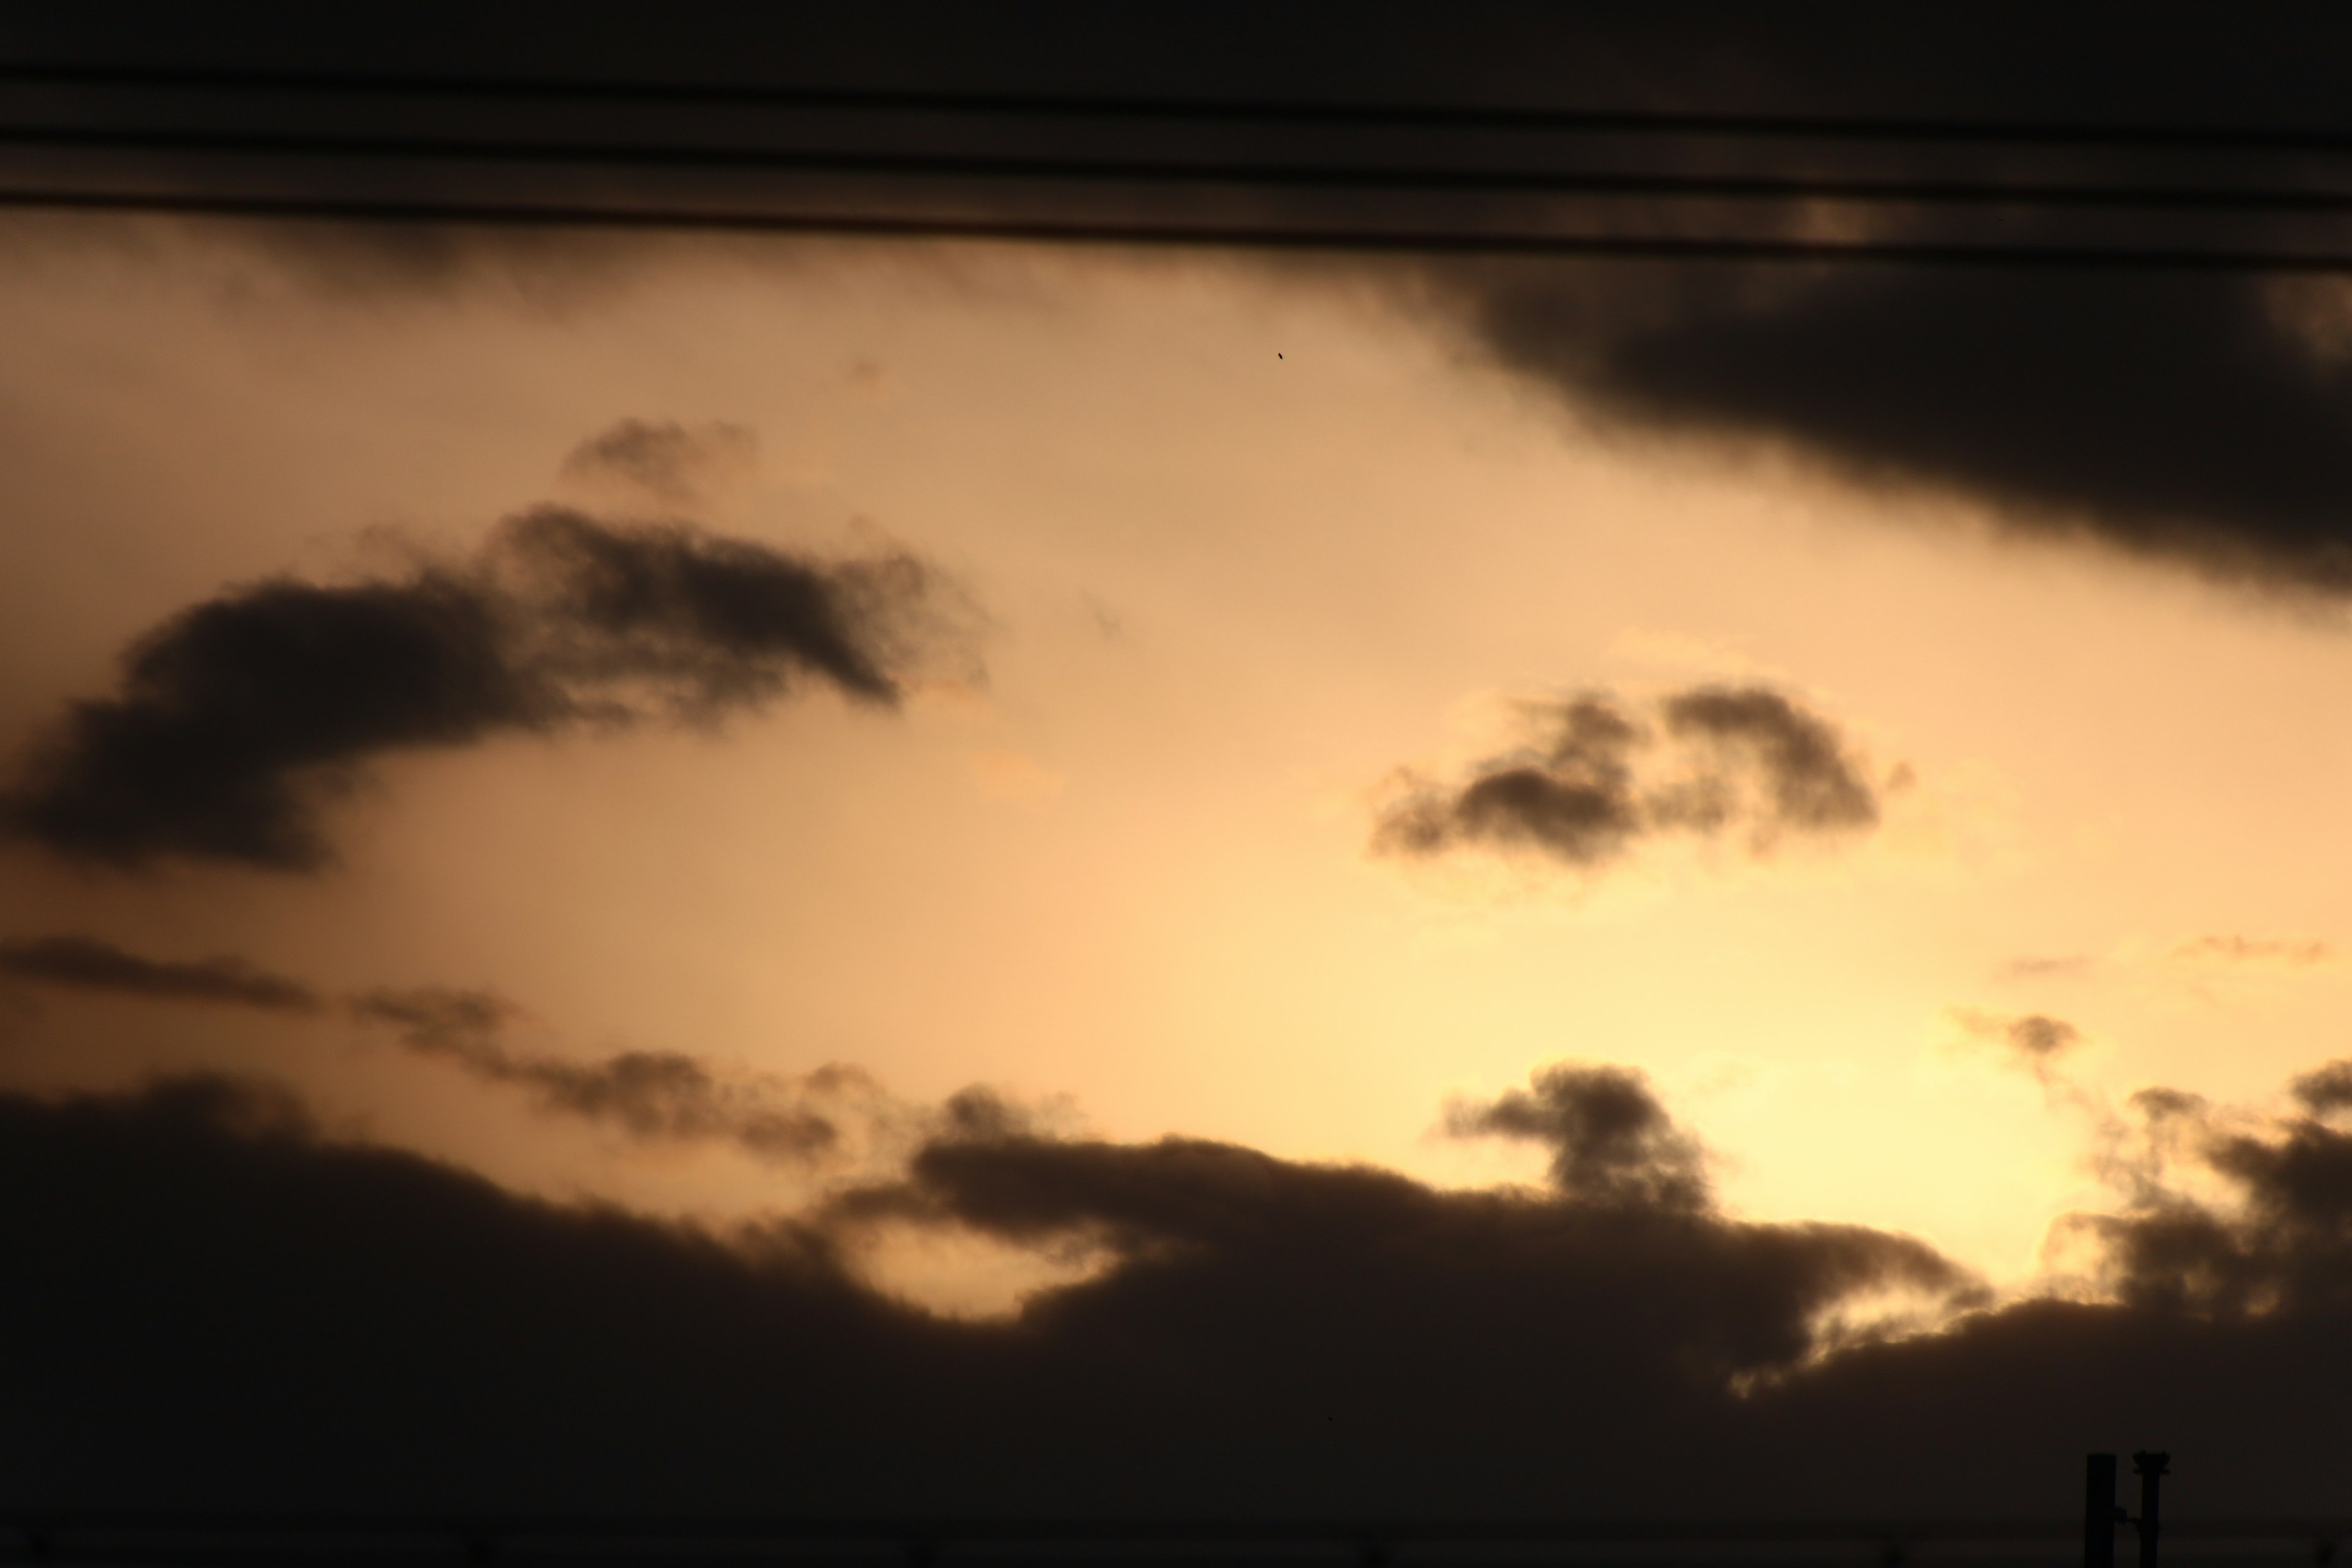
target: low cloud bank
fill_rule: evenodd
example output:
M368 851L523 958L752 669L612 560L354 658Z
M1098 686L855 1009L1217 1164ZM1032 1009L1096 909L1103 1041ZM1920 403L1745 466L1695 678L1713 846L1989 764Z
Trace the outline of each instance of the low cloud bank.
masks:
M1 1332L43 1352L24 1360L0 1418L1 1492L41 1503L703 1508L907 1517L1054 1513L1405 1517L1793 1515L2064 1516L2085 1450L2162 1440L2179 1458L2184 1513L2287 1514L2326 1507L2352 1450L2336 1414L2352 1397L2352 1131L2340 1121L2351 1065L2314 1073L2292 1114L2262 1123L2151 1099L2139 1114L2172 1126L2171 1151L2232 1195L2199 1203L2159 1184L2098 1223L2108 1299L1990 1304L1968 1274L1916 1240L1855 1226L1750 1225L1714 1208L1696 1180L1698 1152L1633 1073L1571 1065L1452 1119L1455 1131L1540 1139L1554 1154L1549 1189L1442 1191L1378 1168L1304 1163L1202 1139L1132 1143L1051 1136L982 1094L943 1111L901 1171L799 1216L727 1232L520 1197L425 1158L330 1137L279 1089L208 1078L58 1100L0 1093ZM999 1321L940 1320L867 1289L855 1266L869 1237L906 1225L1024 1247L1091 1250L1103 1266ZM1824 1339L1841 1308L1895 1292L1948 1316L1935 1334Z

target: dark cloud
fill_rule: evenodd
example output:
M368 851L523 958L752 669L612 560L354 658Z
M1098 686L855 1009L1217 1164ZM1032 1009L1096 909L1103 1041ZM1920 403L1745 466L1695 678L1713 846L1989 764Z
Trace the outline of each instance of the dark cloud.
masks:
M1747 266L1548 262L1367 266L1322 258L1275 264L1283 276L1368 275L1422 315L1450 311L1485 355L1549 392L1582 420L1712 445L1787 450L1855 481L1973 496L2020 533L2086 537L2230 574L2337 593L2352 585L2352 379L2332 284L2285 292L2260 275L2040 267ZM1207 99L2340 131L2352 27L2316 8L2259 26L2217 26L2218 10L1996 9L2003 23L1847 4L1778 17L1716 3L1552 9L1498 5L1437 37L1409 6L1296 7L1189 6L1104 30L1042 4L988 17L904 0L844 18L702 16L651 39L625 7L583 7L541 70L580 78ZM105 173L154 189L205 184L270 197L809 210L1081 221L1189 217L1205 224L1574 230L1625 235L1860 236L1927 243L2341 250L2341 219L2247 212L2082 211L1790 199L1556 198L1429 189L1344 193L1007 180L937 184L834 174L820 184L638 164L537 169L317 156L206 165L183 152L110 156ZM2309 155L2056 144L1732 137L1514 139L1283 124L891 116L826 127L829 143L880 154L1446 163L1916 182L2250 188L2324 184L2334 174ZM386 28L321 23L191 28L164 7L131 9L140 23L7 19L15 58L104 58L119 36L140 37L155 59L491 76L513 68L507 40L451 12ZM564 272L620 270L653 247L586 234L415 224L251 229L319 276L375 287L436 288L491 272L526 297ZM515 134L554 144L614 139L599 106L557 100L482 109L435 96L361 105L322 96L296 123L317 133ZM754 144L738 120L674 105L656 123L680 143ZM254 129L249 101L180 96L173 122L198 129ZM62 95L58 102L99 126L141 122L137 95ZM94 154L80 149L50 176L87 183Z
M2126 1102L2154 1125L2183 1121L2201 1121L2209 1109L2209 1102L2202 1097L2188 1091L2160 1086L2136 1090Z
M2242 273L2025 267L1632 268L1570 262L1432 267L1425 287L1458 310L1475 343L1589 424L1738 453L1789 454L1855 485L1970 497L2019 535L2088 539L2227 577L2339 594L2352 584L2352 375L2341 287ZM2320 62L2352 59L2352 37L2334 19L2220 39L2197 10L2063 22L2034 62L1946 22L1835 8L1793 28L1709 11L1706 41L1675 52L1644 26L1596 17L1589 26L1649 66L1623 92L1669 110L2339 130L2343 112L2316 91ZM1756 202L1731 207L1647 203L1603 216L1610 226L1666 233L1839 234L1895 242L2294 251L2340 248L2342 225L2242 211L2200 216L2145 208L2097 212ZM1665 168L1903 180L2250 188L2317 183L2317 163L2292 154L2220 156L2095 147L1684 143L1657 154Z
M1554 1150L1550 1175L1559 1189L1586 1203L1698 1211L1708 1205L1709 1194L1697 1144L1675 1127L1640 1074L1620 1067L1560 1065L1538 1073L1528 1091L1513 1090L1486 1104L1458 1104L1448 1110L1446 1129L1456 1136L1497 1135L1543 1142Z
M905 553L840 563L814 563L757 543L708 535L683 526L619 526L557 508L541 508L509 521L496 541L497 553L522 584L540 643L536 664L566 691L604 693L634 682L646 687L657 708L683 717L713 717L772 700L798 676L819 675L853 698L887 704L899 696L894 666L908 656L906 617L919 608L929 577L922 564Z
M1642 717L1623 700L1597 692L1529 708L1528 718L1549 733L1541 742L1483 763L1466 783L1442 786L1422 782L1381 815L1374 845L1391 852L1426 857L1464 844L1533 849L1580 868L1601 867L1645 837L1676 832L1713 837L1743 827L1750 853L1766 854L1785 832L1819 836L1868 830L1879 818L1878 796L1836 729L1777 691L1762 687L1704 686L1668 695L1655 703L1655 720Z
M887 704L921 635L931 574L908 555L824 563L679 526L620 525L553 507L509 519L474 563L421 566L404 578L336 586L280 578L236 588L175 615L131 646L114 694L74 703L0 801L8 827L56 853L95 864L138 868L169 857L221 860L281 870L314 869L332 859L322 811L365 779L368 763L391 751L472 745L492 735L648 717L702 723L772 701L799 680L819 679L857 700Z
M281 1093L210 1079L63 1100L0 1093L0 1335L26 1346L0 1409L0 1499L24 1505L727 1510L831 1517L1177 1516L1231 1518L2063 1517L2076 1497L2082 1452L2161 1439L2175 1454L2184 1514L2324 1513L2352 1451L2337 1414L2349 1399L2351 1139L2300 1120L2196 1146L2245 1199L2242 1213L2144 1205L2102 1232L2117 1300L1985 1305L1964 1274L1916 1241L1851 1226L1751 1225L1696 1202L1687 1186L1617 1178L1688 1167L1649 1098L1602 1068L1542 1078L1500 1118L1597 1161L1599 1190L1441 1191L1375 1168L1301 1163L1200 1139L1131 1144L1046 1137L977 1095L896 1177L803 1218L724 1232L514 1196L446 1165L330 1138ZM860 1283L866 1237L909 1223L1024 1248L1092 1247L1100 1268L1000 1321L940 1320ZM1964 1311L1933 1334L1840 1334L1839 1315L1892 1293Z
M1995 1015L1970 1008L1954 1008L1950 1015L1965 1031L1976 1037L2000 1043L2022 1062L2039 1070L2081 1042L2081 1030L2066 1020L2042 1014L2013 1016Z
M0 941L0 974L53 986L160 1000L229 1005L274 1011L306 1014L319 1012L324 1004L317 993L297 981L259 969L239 957L220 956L191 961L159 960L134 954L110 943L81 935L58 934Z
M2036 1058L2048 1058L2071 1047L2081 1039L2080 1031L2065 1021L2043 1015L2029 1015L2010 1021L2005 1032L2010 1043L2021 1052Z
M561 469L565 478L594 483L615 483L662 502L683 506L703 500L748 471L757 458L756 434L744 426L718 422L689 426L676 421L625 418L583 442L567 456Z
M1810 831L1872 826L1878 821L1878 803L1870 784L1857 773L1835 729L1770 689L1714 687L1685 691L1667 698L1662 709L1668 733L1685 738L1702 738L1752 764L1770 795L1769 823Z
M2352 1060L2336 1060L2296 1078L2291 1085L2293 1095L2315 1117L2352 1109Z
M1580 282L1537 274L1465 286L1480 338L1500 358L1603 420L1664 432L1791 448L1864 485L1920 486L1977 496L2017 531L2095 536L2135 552L2191 562L2214 573L2339 592L2352 587L2352 537L2343 524L2352 489L2352 371L2314 326L2253 280L2014 272L1825 270L1777 287L1687 287L1631 301L1621 279Z
M1647 825L1630 766L1633 753L1650 742L1649 732L1607 697L1588 694L1559 704L1554 716L1558 733L1541 757L1499 761L1455 792L1420 791L1384 816L1377 840L1386 847L1421 854L1433 853L1463 840L1537 847L1571 864L1591 865L1615 855Z
M362 1024L389 1026L408 1051L457 1068L481 1082L524 1090L540 1111L608 1126L638 1142L729 1146L765 1163L802 1167L830 1164L901 1146L926 1124L949 1129L1013 1125L1018 1111L978 1094L959 1097L933 1117L921 1117L856 1068L835 1064L796 1077L730 1071L687 1053L632 1049L586 1062L515 1047L509 1036L530 1020L523 1008L488 990L430 986L371 988L335 1004ZM81 935L53 935L0 942L0 974L45 985L175 1003L236 1005L305 1016L322 1013L330 999L310 985L229 955L190 962L153 959Z
M243 588L185 611L143 637L129 650L116 695L76 703L5 801L10 826L37 843L79 859L136 865L170 853L291 868L319 865L330 853L316 818L320 799L348 793L355 763L393 747L466 745L496 730L541 723L562 706L557 696L509 659L497 609L470 585L431 570L403 583L332 587L280 580Z
M524 1015L508 1000L485 991L432 987L370 990L350 999L352 1014L364 1021L393 1026L409 1050L452 1064L481 1081L523 1089L542 1110L609 1126L642 1142L730 1145L764 1163L807 1166L848 1152L851 1116L866 1123L890 1117L894 1109L877 1085L856 1069L833 1065L800 1079L727 1074L695 1057L674 1051L631 1050L586 1063L512 1048L501 1036Z
M2295 1079L2291 1088L2303 1110L2283 1118L2255 1119L2167 1089L2141 1092L2130 1104L2145 1126L2148 1151L2129 1206L2123 1214L2076 1219L2075 1224L2097 1233L2105 1247L2104 1285L2126 1303L2223 1323L2352 1315L2352 1135L2323 1120L2352 1100L2352 1068L2336 1061ZM2226 1198L2195 1195L2171 1179L2183 1165L2221 1183Z

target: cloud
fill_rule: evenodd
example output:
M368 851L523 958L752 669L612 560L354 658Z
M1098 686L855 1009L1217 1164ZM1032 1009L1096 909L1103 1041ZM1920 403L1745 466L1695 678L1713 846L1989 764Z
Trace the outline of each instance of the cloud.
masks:
M1531 1140L1550 1145L1554 1152L1550 1174L1557 1188L1587 1203L1697 1211L1708 1205L1709 1194L1696 1142L1675 1128L1641 1075L1621 1067L1561 1065L1538 1072L1530 1089L1507 1092L1490 1103L1458 1103L1448 1110L1445 1129L1455 1137L1491 1135Z
M1875 1292L1912 1292L1947 1306L1976 1299L1974 1279L1917 1241L1853 1226L1749 1226L1716 1213L1697 1175L1700 1153L1628 1071L1567 1066L1538 1075L1530 1090L1452 1111L1453 1131L1534 1137L1556 1148L1552 1190L1444 1193L1374 1167L1296 1163L1234 1145L1174 1136L1143 1145L1046 1136L982 1100L913 1155L903 1180L839 1195L824 1211L837 1236L893 1223L954 1227L1037 1248L1087 1247L1112 1260L1105 1273L1033 1300L1021 1326L1039 1338L1140 1356L1132 1372L1171 1392L1196 1379L1235 1433L1312 1430L1325 1410L1348 1424L1350 1454L1386 1441L1433 1458L1428 1445L1510 1387L1488 1416L1514 1426L1517 1399L1580 1401L1595 1431L1622 1422L1643 1398L1723 1397L1738 1380L1798 1367L1815 1345L1815 1329L1843 1301Z
M1714 838L1744 827L1748 851L1762 857L1787 833L1821 837L1869 830L1880 820L1879 797L1834 726L1769 687L1706 685L1669 694L1654 702L1651 719L1614 695L1595 692L1527 707L1527 716L1544 739L1479 766L1466 783L1444 786L1415 779L1409 794L1381 813L1374 847L1391 853L1426 857L1469 844L1535 850L1582 870L1619 858L1643 839L1676 832Z
M2200 1097L2163 1089L2143 1091L2130 1102L2143 1124L2146 1148L2133 1167L2128 1205L2120 1214L2074 1217L2072 1224L2097 1235L2104 1247L2102 1284L2126 1304L2214 1321L2272 1324L2315 1316L2352 1314L2352 1133L2328 1125L2325 1118L2352 1103L2352 1064L2338 1060L2300 1076L2290 1086L2300 1111L2274 1118L2211 1106ZM2177 1180L2184 1170L2221 1193L2190 1191Z
M2169 1201L2109 1218L2112 1300L1987 1302L1966 1275L1917 1241L1859 1227L1745 1223L1676 1191L1616 1193L1618 1174L1677 1167L1655 1101L1612 1068L1541 1074L1501 1117L1598 1161L1599 1187L1445 1192L1378 1168L1300 1163L1202 1139L1130 1143L1048 1136L985 1094L946 1112L898 1175L802 1215L725 1231L515 1195L443 1163L328 1134L282 1091L206 1078L98 1096L0 1095L0 1246L11 1261L0 1334L43 1350L16 1371L0 1432L16 1495L89 1505L684 1511L757 1509L779 1516L1255 1518L2022 1517L2071 1484L2084 1450L2164 1438L2202 1511L2255 1517L2324 1513L2352 1450L2336 1413L2351 1399L2348 1138L2300 1118L2189 1145L2242 1194L2242 1213ZM856 1259L876 1228L913 1224L1024 1247L1093 1247L1102 1266L988 1321L938 1319L863 1284ZM1945 1314L1937 1332L1825 1339L1841 1307L1885 1292L1913 1293Z
M453 1065L481 1081L525 1089L542 1110L610 1126L640 1142L728 1145L764 1163L807 1166L845 1156L851 1142L845 1120L854 1114L870 1128L894 1120L899 1110L868 1076L850 1067L830 1066L798 1079L724 1073L699 1058L675 1051L626 1050L589 1063L517 1050L503 1042L501 1033L525 1016L518 1006L490 992L439 987L368 990L350 998L350 1011L363 1022L390 1025L412 1052Z
M798 1077L730 1071L684 1052L630 1050L586 1062L515 1048L506 1037L530 1018L516 1004L486 989L372 987L333 1004L363 1025L389 1026L412 1054L457 1068L481 1082L523 1089L541 1111L608 1126L640 1142L729 1146L763 1163L803 1168L877 1155L912 1137L927 1120L857 1069L835 1063ZM72 934L0 941L0 974L50 986L168 1003L235 1005L310 1016L326 1011L331 999L312 986L228 955L191 962L152 959L95 939ZM980 1113L977 1101L960 1110L951 1106L944 1126Z
M1871 786L1858 775L1837 731L1824 721L1801 709L1781 694L1765 688L1706 687L1674 694L1662 706L1668 733L1685 739L1703 739L1757 770L1769 793L1769 823L1814 832L1875 826L1879 805ZM1710 792L1701 811L1711 816L1725 805Z
M2352 578L2352 376L2341 287L2248 272L2015 266L1631 267L1570 260L1428 266L1422 301L1454 309L1473 345L1588 426L1727 453L1784 457L1865 489L1962 497L2015 537L2081 540L2221 577L2340 595ZM2352 41L2335 21L2221 41L2189 18L2084 13L2052 47L2103 61L2097 78L2021 59L1962 29L1843 7L1792 29L1710 8L1705 45L1673 46L1646 25L1595 18L1587 47L1643 61L1640 75L1584 100L1674 110L2021 121L2254 127L2327 121L2318 79L2345 61ZM1617 231L1862 237L1898 243L2295 252L2335 245L2334 226L2244 209L2201 216L2146 206L2094 212L1794 200L1718 205L1640 202L1592 218ZM1907 143L1746 145L1672 141L1658 151L1676 169L1922 182L2246 188L2313 180L2316 165L2284 151L2257 166L2150 148Z
M1283 279L1370 280L1421 321L1450 312L1480 354L1554 396L1576 419L1703 445L1782 450L1859 482L1971 496L2020 535L2084 537L2211 572L2337 593L2352 585L2352 360L2341 353L2332 284L2289 290L2259 274L2047 267L1756 266L1539 260L1385 264L1289 257L1267 268ZM2342 22L2315 12L2274 27L2217 31L2193 12L2038 19L2043 50L2001 49L2000 30L1844 5L1797 21L1706 5L1520 14L1442 39L1391 16L1331 52L1324 7L1204 20L1178 10L1131 28L1132 45L1055 29L1052 79L1118 98L1451 103L1739 114L2252 127L2329 124L2352 43ZM1207 225L1592 230L1622 235L1843 236L1916 243L2324 250L2337 241L2328 218L2114 206L2060 214L2019 204L1541 197L1453 190L1144 189L1114 182L960 181L950 190L834 171L822 185L833 211L1087 223L1175 213ZM1585 145L1602 169L1730 176L2137 187L2323 184L2326 170L2282 149L2254 163L2062 139L2060 144L1684 136ZM819 29L782 17L666 38L656 73L675 81L756 79L752 61L792 61L794 84L974 88L1034 80L1034 27L992 27L945 6L916 4ZM439 289L482 279L534 300L567 280L619 275L676 247L582 231L419 223L233 228L334 289ZM494 163L312 157L229 169L173 151L111 153L108 164L144 188L228 187L347 205L385 201L503 206L536 195ZM1117 155L1147 161L1391 162L1396 148L1273 121L1117 124ZM973 117L895 118L841 144L845 151L916 155L1107 156L1106 126L1081 118L1023 121L1016 137ZM320 100L295 121L252 122L246 100L221 94L181 106L188 129L436 134L432 101ZM497 74L497 50L463 27L419 19L393 40L326 36L245 45L267 57L348 63L415 49L449 71ZM646 209L710 205L709 171L612 163L560 170L562 201ZM628 29L580 24L571 31L583 75L624 79L654 68ZM550 143L610 141L599 105L551 100L530 107L514 133ZM680 142L749 146L725 110L671 105L663 122ZM739 174L727 203L792 210L809 188ZM1423 132L1436 162L1490 163L1475 144ZM159 58L221 47L213 38L154 33ZM44 58L97 58L107 39L93 31ZM84 149L48 172L71 185L91 177Z
M2337 956L2332 945L2323 940L2304 938L2256 938L2231 934L2202 936L2177 946L2168 956L2177 962L2202 962L2241 964L2269 964L2290 968L2307 968L2330 963Z
M0 941L0 973L43 984L91 992L168 1001L228 1005L279 1012L312 1015L323 1007L322 997L303 984L261 969L236 956L219 956L192 961L156 960L138 955L102 941L80 935L58 934Z
M581 443L564 459L561 471L563 478L594 486L605 486L675 507L706 503L747 477L758 459L757 435L746 426L716 421L689 426L676 421L625 418Z
M364 780L368 763L393 751L472 746L496 734L647 720L701 724L763 706L812 678L856 700L888 705L899 696L898 675L931 633L929 570L905 553L825 563L680 526L622 525L549 506L508 520L472 562L420 565L405 577L331 585L282 577L234 588L172 616L130 647L115 693L73 704L0 799L0 822L59 856L129 868L174 858L224 861L278 870L313 870L332 861L324 809Z
M1479 341L1498 359L1602 422L1714 441L1790 449L1861 485L1936 489L1977 497L2017 533L2087 537L2221 574L2339 593L2352 586L2352 537L2342 522L2352 490L2352 369L2254 279L2035 273L2025 269L1830 268L1767 287L1720 276L1673 285L1568 270L1465 273L1456 286Z
M2292 1092L2312 1115L2320 1117L2352 1109L2352 1060L2336 1060L2296 1078L2291 1084Z
M2010 960L2000 965L1997 974L2004 980L2027 980L2054 978L2076 978L2089 973L2095 966L2092 959L2084 953L2057 956L2024 956Z
M2041 1071L2058 1058L2080 1044L2083 1036L2076 1026L2063 1019L2042 1014L2001 1016L1965 1007L1950 1008L1950 1016L1971 1037L2002 1044L2019 1060Z

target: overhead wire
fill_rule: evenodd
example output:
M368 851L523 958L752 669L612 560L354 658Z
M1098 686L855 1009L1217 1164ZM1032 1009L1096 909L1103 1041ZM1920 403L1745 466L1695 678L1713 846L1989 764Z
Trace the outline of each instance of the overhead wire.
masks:
M217 91L364 94L813 110L835 111L1436 129L1573 132L1706 137L2209 149L2218 151L2352 152L2352 132L2317 127L2261 127L2038 120L2009 121L1927 117L1790 115L1782 113L1580 109L1030 91L1012 92L423 72L285 69L17 61L0 63L0 84Z
M943 182L1013 182L1644 199L1658 202L1736 201L2305 216L2352 213L2352 189L2328 185L1864 175L1249 158L1151 157L729 145L700 141L579 139L17 121L0 123L0 148L378 163L669 169ZM274 219L711 230L1060 243L1776 262L1801 261L2339 274L2352 271L2352 251L2327 245L2086 241L1623 232L1455 224L1144 218L832 210L617 198L521 201L491 196L289 193L205 187L178 167L168 189L20 179L0 189L0 206ZM313 71L0 61L0 86L277 94L461 97L490 105L537 102L738 105L832 111L1567 132L1666 136L1966 142L1984 145L2352 152L2352 135L2300 129L1968 121L887 89L389 72Z
M1862 263L2096 270L2352 275L2352 250L2282 251L2214 247L2105 246L1764 237L1757 237L1244 225L646 206L587 204L488 202L411 197L330 197L177 191L151 192L0 188L0 208L337 222L710 232L1138 247L1473 256L1557 256L1601 259L1794 263Z
M885 152L673 142L579 141L61 125L0 122L0 145L121 152L191 153L331 159L636 167L934 178L1547 195L1675 199L1810 200L1908 205L1956 205L2202 211L2352 212L2352 189L2318 186L2232 186L2001 180L1871 179L1840 176L1317 163Z

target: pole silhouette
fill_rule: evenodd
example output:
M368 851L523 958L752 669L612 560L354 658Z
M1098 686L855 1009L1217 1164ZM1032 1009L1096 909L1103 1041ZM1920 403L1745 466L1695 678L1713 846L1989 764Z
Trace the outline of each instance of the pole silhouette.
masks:
M2116 1500L2117 1458L2112 1453L2094 1453L2086 1456L2083 1550L2083 1568L2115 1568L2115 1529L2118 1514Z
M2134 1454L2134 1467L2140 1479L2140 1513L2137 1522L2139 1533L2139 1568L2158 1568L2158 1557L2160 1482L2168 1467L2168 1453L2142 1451Z

